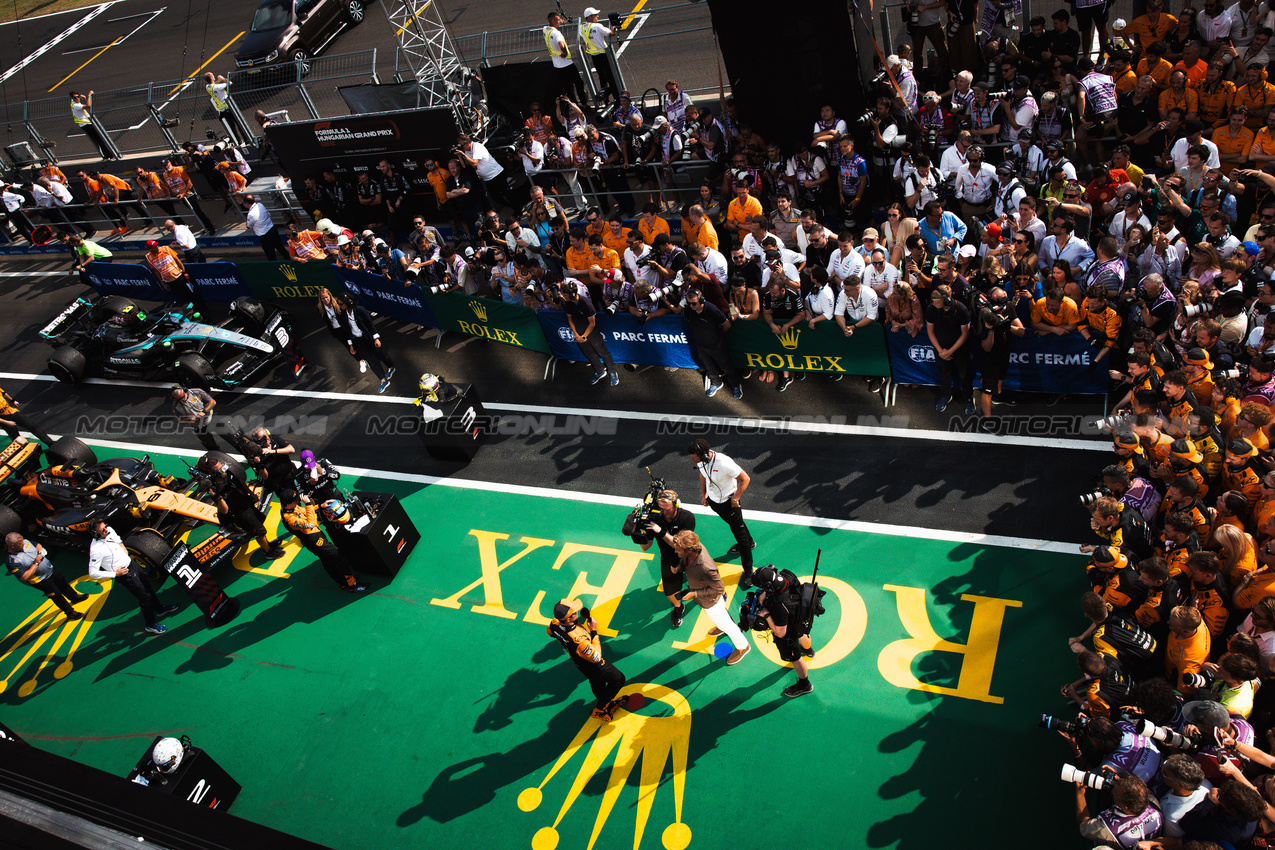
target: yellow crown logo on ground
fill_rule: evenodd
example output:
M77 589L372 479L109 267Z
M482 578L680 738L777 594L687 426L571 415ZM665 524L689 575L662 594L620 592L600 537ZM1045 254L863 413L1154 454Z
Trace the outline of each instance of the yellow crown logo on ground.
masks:
M786 349L792 350L797 348L801 330L795 326L779 337L780 344Z
M661 839L664 850L684 850L691 842L691 830L682 820L691 720L690 704L676 691L657 684L635 682L622 689L620 697L635 693L644 694L649 704L658 700L672 710L672 716L649 716L620 709L610 724L591 717L586 721L538 787L524 789L517 798L518 807L525 812L535 811L543 800L542 789L596 733L553 824L537 831L531 842L532 850L554 850L559 842L558 826L590 780L601 770L608 757L614 752L615 759L587 847L592 850L633 769L641 762L640 782L633 847L639 846L654 803L667 760L671 757L673 770L674 820L664 829Z
M468 302L471 310L480 321L487 322L487 311L486 306L476 300Z
M294 283L297 281L297 272L293 266L285 264L285 265L280 266L281 273L290 281Z
M6 691L12 678L20 673L50 637L57 636L48 652L41 660L27 681L23 682L18 690L18 696L23 699L33 693L39 683L39 676L68 639L74 637L65 659L54 669L53 679L63 679L73 670L73 657L102 608L110 591L110 584L104 585L90 579L87 575L72 581L72 585L89 581L97 587L88 601L75 607L84 615L81 620L69 621L51 600L46 599L25 619L0 640L0 666L25 647L25 652L0 683L0 693Z

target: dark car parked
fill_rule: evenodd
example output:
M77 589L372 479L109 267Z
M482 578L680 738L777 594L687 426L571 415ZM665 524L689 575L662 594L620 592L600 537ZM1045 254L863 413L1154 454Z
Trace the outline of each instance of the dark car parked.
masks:
M259 69L290 62L301 65L303 74L308 73L310 60L322 51L344 30L361 22L365 16L365 0L263 0L256 11L250 28L234 54L238 69Z

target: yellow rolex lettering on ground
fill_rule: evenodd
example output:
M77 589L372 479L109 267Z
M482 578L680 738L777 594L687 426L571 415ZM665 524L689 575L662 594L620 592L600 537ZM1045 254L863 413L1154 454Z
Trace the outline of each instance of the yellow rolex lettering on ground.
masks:
M813 622L812 694L786 700L780 692L796 680L767 633L746 634L755 651L727 668L707 615L692 602L681 628L672 628L655 551L643 552L618 531L628 507L396 480L342 480L349 489L396 493L424 537L393 581L354 565L372 589L357 597L338 590L311 554L288 541L287 558L267 563L253 544L213 576L243 609L232 623L212 629L170 578L156 588L163 602L181 604L161 636L147 637L132 594L95 588L75 623L16 580L0 596L0 688L4 724L31 743L117 775L126 774L156 734L187 735L245 786L231 813L340 850L473 846L517 850L740 850L744 848L928 848L937 839L956 847L1006 844L1000 836L1031 835L1033 848L1074 848L1069 829L1039 830L1039 823L1069 823L1072 796L1044 766L1067 758L1056 737L1036 728L1039 714L1063 711L1058 685L1075 678L1074 657L1060 648L1074 621L1080 556L808 526L797 516L778 523L747 513L758 567L771 563L809 577L818 549L826 613ZM623 694L643 694L645 705L594 720L590 685L545 628L555 601L577 597L596 617L603 659L627 677ZM711 555L722 557L733 541L725 523L703 512L696 527ZM738 559L720 561L732 619L744 600ZM54 547L51 560L67 577L84 573L85 555ZM161 472L180 473L176 458L157 456ZM986 838L989 812L995 812L996 837Z

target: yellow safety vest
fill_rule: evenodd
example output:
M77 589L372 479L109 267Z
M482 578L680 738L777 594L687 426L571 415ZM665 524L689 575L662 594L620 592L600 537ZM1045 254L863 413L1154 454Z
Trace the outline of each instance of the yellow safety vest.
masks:
M86 106L76 101L72 101L71 107L74 123L81 126L87 126L93 124Z
M598 55L606 52L605 47L599 47L594 44L590 36L594 24L581 20L579 29L580 39L583 43L585 52L590 55Z
M209 96L214 107L218 112L225 111L228 107L227 102L219 98L216 93L216 83L206 85L206 91Z
M566 44L565 38L562 39L563 51L561 54L557 53L552 39L552 35L556 30L552 27L546 25L543 29L543 33L547 48L551 56L558 58L570 58L569 49Z

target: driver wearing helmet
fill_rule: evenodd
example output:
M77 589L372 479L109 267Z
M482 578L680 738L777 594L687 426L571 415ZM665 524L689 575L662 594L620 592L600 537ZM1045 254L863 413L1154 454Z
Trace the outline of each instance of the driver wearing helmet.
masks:
M282 508L282 520L285 526L305 548L317 557L327 574L344 590L351 593L362 593L368 589L366 584L360 582L353 572L349 562L324 535L316 508L312 505L303 504L294 490L284 490L279 496Z

